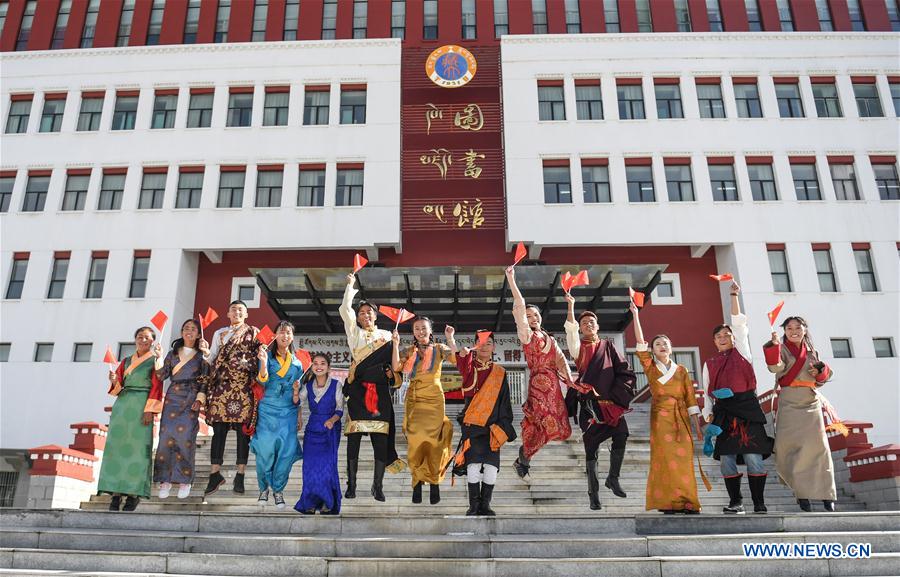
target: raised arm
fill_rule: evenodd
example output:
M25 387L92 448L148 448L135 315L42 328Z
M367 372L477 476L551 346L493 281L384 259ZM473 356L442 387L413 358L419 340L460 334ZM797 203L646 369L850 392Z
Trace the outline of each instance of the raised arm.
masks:
M730 289L731 301L731 322L732 332L735 342L735 347L738 351L748 362L752 362L752 353L749 340L749 328L746 315L742 314L740 306L739 297L741 289L736 282L732 282Z
M580 353L580 341L579 328L574 315L574 308L575 298L567 292L564 297L567 302L567 319L564 325L566 336L566 341L569 352L573 360L577 360Z
M526 315L526 308L524 299L515 281L515 268L511 266L506 268L506 275L513 297L513 301L512 312L517 329L517 335L522 345L530 343L533 332L529 326Z
M352 349L356 340L359 330L356 320L356 315L352 306L353 300L358 290L353 287L356 279L354 274L348 274L346 278L347 282L342 301L339 309L341 317L344 323L345 332Z
M639 318L639 309L632 300L630 303L630 310L633 316L633 328L635 336L636 344L641 345L647 345L643 335L642 328Z
M392 343L392 360L391 358L392 370L396 373L400 373L402 370L402 364L400 358L400 337L398 331L394 330L391 337Z

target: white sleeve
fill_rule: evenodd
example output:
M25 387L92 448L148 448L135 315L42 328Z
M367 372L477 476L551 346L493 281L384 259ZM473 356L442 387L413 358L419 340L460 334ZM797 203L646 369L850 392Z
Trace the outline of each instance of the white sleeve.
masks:
M526 315L526 309L524 300L519 299L515 299L513 303L512 312L517 330L517 335L520 343L524 345L530 342L532 335L532 331L528 323Z
M707 421L709 416L712 414L712 410L713 398L708 394L709 384L709 375L707 365L704 361L701 376L701 382L702 392L705 402L701 413L704 421Z
M335 394L335 400L336 404L335 407L335 411L341 411L343 414L344 408L345 399L340 388L341 386L339 381L335 380L332 385L333 386L337 387Z
M216 358L219 351L219 345L220 335L226 328L221 328L215 331L211 339L209 355L204 357L204 358L210 365L214 364Z
M636 351L641 352L645 352L649 350L649 346L647 342L644 342L640 343L636 343Z
M731 316L731 323L733 334L735 341L735 347L738 351L748 362L752 362L752 354L749 339L749 328L746 315L740 314Z
M353 350L358 339L359 328L356 321L356 314L352 307L353 300L358 290L354 288L352 284L347 284L345 290L342 302L340 306L339 311L344 323L345 331L351 351Z
M569 352L573 360L577 360L580 353L580 342L579 327L577 323L567 320L564 325L566 336L566 341Z

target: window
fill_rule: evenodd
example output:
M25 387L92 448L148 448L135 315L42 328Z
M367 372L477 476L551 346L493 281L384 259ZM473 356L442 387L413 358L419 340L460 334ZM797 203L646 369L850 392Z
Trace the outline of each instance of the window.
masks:
M896 167L894 163L872 163L876 184L881 200L900 200L900 179Z
M692 25L690 17L690 13L688 4L688 0L675 0L675 5L677 28L679 32L688 32L692 31Z
M498 38L509 33L508 20L509 15L508 10L508 0L493 0L494 16L494 30L495 38Z
M211 121L214 95L211 90L209 92L197 93L192 93L190 97L186 128L206 128L211 126Z
M222 43L227 42L227 34L229 26L231 4L231 0L219 0L218 4L216 25L214 39L214 43Z
M68 268L70 260L68 256L54 257L52 265L47 295L47 299L59 299L63 298L67 275Z
M248 127L251 125L253 96L253 92L242 92L238 93L229 93L228 116L226 126L231 127Z
M98 256L94 255L91 260L89 272L89 276L85 296L88 299L101 299L104 286L108 260L107 256Z
M297 205L306 207L313 206L324 206L325 180L325 172L324 167L321 169L308 169L301 167L300 169Z
M711 164L708 166L710 178L710 182L714 201L738 201L740 200L734 168L733 164L730 163L726 164Z
M804 117L804 112L798 84L796 83L781 83L775 85L776 96L779 109L780 117L785 118Z
M674 297L674 288L672 282L660 282L656 288L656 296L664 298L670 298Z
M202 192L204 173L201 166L199 171L188 171L182 170L179 175L178 188L177 187L175 208L180 209L184 208L191 209L199 208Z
M117 95L115 104L111 130L134 130L138 104L138 94L134 95Z
M44 133L49 132L59 132L61 127L65 106L65 95L61 98L49 95L46 95L38 131Z
M837 200L860 200L860 197L856 181L854 164L850 163L829 163L830 171L835 194Z
M52 358L54 343L36 343L35 346L34 362L51 362Z
M884 115L874 80L872 83L853 82L853 88L860 117L883 117Z
M145 296L149 273L150 257L149 252L138 253L136 250L133 261L129 289L129 298L144 298Z
M561 80L557 86L555 81L553 85L542 85L539 81L538 90L539 114L539 120L545 120L549 121L560 120L566 120L565 112L564 91Z
M859 248L854 246L853 251L855 261L857 269L862 292L876 292L879 290L876 278L873 262L869 247Z
M713 32L721 32L724 30L722 16L718 0L706 0L706 6L710 30Z
M819 286L821 292L837 292L837 288L836 279L831 256L830 248L813 248L813 254L815 263Z
M423 40L436 40L438 35L438 0L424 0L423 13Z
M820 29L822 31L833 31L834 29L830 8L828 4L828 0L815 0Z
M745 0L745 7L747 15L749 31L762 31L762 25L758 3L758 0Z
M285 8L285 14L283 36L283 40L288 41L292 41L297 40L297 36L299 21L299 8L300 0L287 0Z
M151 129L163 129L174 128L177 102L177 94L164 94L166 95L157 94L155 98L151 125Z
M0 343L0 362L9 362L9 358L11 350L11 343ZM11 506L11 502L10 504L4 506Z
M29 175L26 186L22 211L25 212L43 212L50 181L50 176L35 176Z
M95 131L99 130L102 111L104 101L104 97L82 97L81 105L76 130L79 131Z
M90 360L92 349L92 343L75 343L73 350L73 362L90 362Z
M891 338L873 338L873 345L876 358L883 358L894 357L894 350Z
M792 288L785 251L783 248L779 249L768 248L768 257L773 286L775 292L791 292Z
M859 0L847 0L847 4L848 8L851 25L851 29L854 31L865 31L866 27L862 17L862 14Z
M579 0L565 0L564 6L565 10L567 33L572 34L577 34L581 32Z
M29 94L27 99L23 98L17 99L14 97L10 105L5 132L8 134L18 134L26 132L32 104L32 98Z
M123 342L118 344L118 352L117 359L124 359L132 356L135 352L136 347L133 342Z
M361 206L363 203L363 194L364 174L363 169L343 169L339 167L337 171L336 206Z
M776 4L779 15L780 23L782 31L794 31L794 24L791 10L789 0L776 0Z
M805 201L822 199L819 185L817 177L815 164L797 164L791 163L791 171L795 190L798 200Z
M644 119L645 115L642 88L640 84L632 85L618 85L617 90L619 114L620 119Z
M900 31L900 4L898 4L897 0L886 0L887 10L892 31Z
M599 82L588 84L580 84L576 81L575 89L576 103L576 116L578 120L598 120L603 119L603 110L601 92L601 88Z
M354 0L353 7L353 21L352 38L366 38L367 34L367 0Z
M262 170L257 173L257 181L255 207L280 207L282 194L283 173L283 169L277 170Z
M155 172L149 173L145 171L143 175L141 188L139 198L138 209L162 209L167 176L166 172Z
M239 285L238 290L238 299L243 301L248 302L256 300L256 287L253 285Z
M22 295L25 281L28 264L28 253L18 258L15 254L13 260L9 275L9 279L5 299L20 299Z
M676 83L657 84L653 85L656 99L657 115L659 119L683 118L682 104L680 94L680 86Z
M736 83L733 85L735 96L738 115L741 118L759 118L763 117L760 99L755 79L749 83Z
M772 165L771 162L765 163L758 163L750 164L749 161L747 166L751 189L751 193L754 201L774 201L778 200L778 193Z
M586 164L587 160L582 160L582 175L584 203L606 203L611 202L611 199L608 166L600 165Z
M621 31L618 7L618 0L603 0L604 20L607 33L617 33Z
M119 210L121 207L124 190L126 174L104 174L101 182L101 186L98 203L98 210Z
M15 46L15 50L18 51L26 50L31 31L32 26L37 3L37 0L28 0L25 4L25 6Z
M834 117L842 117L842 112L838 95L834 81L830 83L822 83L814 82L812 85L812 90L817 113L817 116L821 118Z
M334 39L336 34L337 9L338 5L337 0L324 0L321 37L323 39Z
M245 172L242 168L240 171L225 171L221 172L219 186L217 204L217 208L238 208L242 207L243 201L243 195L245 180Z
M304 110L304 125L328 125L330 90L328 87L313 87L307 86L305 91Z
M895 113L896 116L900 117L900 82L890 82L889 87Z
M533 34L544 34L548 33L546 6L546 0L531 0L532 8Z
M12 192L14 187L15 180L15 176L4 176L0 178L0 213L8 212L11 201Z
M697 85L697 91L700 114L700 118L725 118L726 116L723 98L720 84L718 82L714 83L703 83Z
M340 124L365 124L366 118L366 88L354 89L346 89L342 87L340 103Z
M90 175L71 174L67 176L62 205L62 211L79 211L84 210L85 203L89 187Z
M675 202L690 201L694 201L695 199L693 188L691 167L689 163L675 165L669 164L665 165L666 182L669 201Z
M629 202L655 202L655 192L653 182L651 166L628 166L626 163L626 177Z
M260 42L265 41L266 26L266 22L268 14L268 0L254 0L252 19L252 23L251 42Z
M476 17L476 7L475 0L462 0L461 7L462 38L465 39L472 40L476 39L477 34Z
M124 0L120 17L116 41L116 46L127 46L129 43L136 0Z
M92 48L95 36L98 16L100 5L100 0L90 0L87 9L84 22L80 44L80 48Z
M199 20L201 5L201 0L189 0L186 15L183 39L183 44L191 44L196 43L199 24Z
M544 203L549 204L572 203L570 169L567 163L563 165L547 165L543 166L543 175Z
M269 90L265 93L263 124L265 126L286 126L288 122L289 92L287 86L285 89Z
M397 38L404 39L405 35L406 19L406 4L405 0L392 0L391 5L391 38Z
M8 11L8 2L3 2L5 3L0 4L0 31L2 31L4 26Z
M153 0L151 11L146 44L149 45L155 45L159 44L159 37L162 29L163 17L165 6L165 0Z
M832 351L832 355L834 359L843 358L853 358L851 347L851 343L849 338L832 338L830 340Z
M653 31L650 7L650 0L636 0L635 4L637 16L638 32L651 32Z
M51 42L51 49L58 49L63 47L64 37L71 11L72 4L72 0L62 0L59 6L53 36Z

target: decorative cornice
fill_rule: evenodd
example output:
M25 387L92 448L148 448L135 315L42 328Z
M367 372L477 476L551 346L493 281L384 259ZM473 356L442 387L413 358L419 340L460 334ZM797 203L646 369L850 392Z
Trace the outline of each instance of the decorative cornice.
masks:
M503 45L552 44L604 44L658 41L662 43L670 41L685 42L755 41L768 43L774 41L798 40L809 41L833 40L838 41L873 40L900 40L900 33L893 32L713 32L693 32L689 33L626 33L531 35L504 35L501 40L501 50Z

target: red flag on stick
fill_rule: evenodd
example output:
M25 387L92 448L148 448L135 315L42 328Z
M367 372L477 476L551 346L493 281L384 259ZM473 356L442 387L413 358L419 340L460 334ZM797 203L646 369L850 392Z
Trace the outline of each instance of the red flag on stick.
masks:
M486 344L488 339L494 334L490 331L481 331L477 333L477 340L475 348L479 348Z
M718 275L708 275L713 280L719 282L731 281L735 277L729 273Z
M169 317L160 309L151 319L151 324L161 333Z
M311 356L309 352L302 348L298 348L295 352L295 356L301 364L304 371L310 368L311 364Z
M582 270L576 275L572 278L570 286L571 289L577 286L581 286L588 285L589 283L588 273L587 270Z
M206 314L200 317L200 323L202 329L206 329L213 321L217 319L219 315L218 315L216 311L210 307L208 307Z
M633 288L629 287L629 294L631 299L638 308L642 308L644 305L645 296L643 292L635 291Z
M383 305L378 307L379 312L394 321L398 325L415 317L415 314L402 308L398 309Z
M257 335L256 340L260 343L267 346L275 339L275 335L268 326L269 325L264 325Z
M114 356L110 346L107 347L104 357L103 362L110 365L115 364L117 361L116 357Z
M361 255L357 253L354 257L353 266L353 273L355 274L365 266L369 262L366 258Z
M527 251L522 241L520 241L516 248L513 266L517 265L517 264L527 256Z
M785 301L782 300L769 312L767 314L770 324L770 326L774 327L777 318L781 311Z
M561 286L567 294L570 290L572 285L571 284L573 277L567 270L561 277Z

